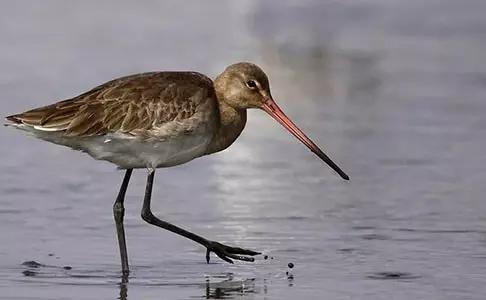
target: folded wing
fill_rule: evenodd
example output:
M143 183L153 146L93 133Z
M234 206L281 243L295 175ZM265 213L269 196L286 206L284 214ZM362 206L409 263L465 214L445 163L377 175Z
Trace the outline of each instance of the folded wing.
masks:
M67 136L93 136L116 132L142 135L171 122L182 122L190 118L197 113L199 107L213 104L208 102L214 101L214 90L210 79L200 73L176 72L154 72L128 76L110 81L76 97L7 117L8 120L16 124L28 126L40 131L54 131L61 132Z

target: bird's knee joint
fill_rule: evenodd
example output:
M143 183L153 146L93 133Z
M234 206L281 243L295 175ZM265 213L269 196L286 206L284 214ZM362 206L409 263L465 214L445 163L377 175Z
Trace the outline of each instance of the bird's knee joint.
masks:
M113 206L113 211L116 212L124 212L125 209L124 208L123 204L119 202L115 202Z
M125 208L124 210L123 204L116 202L113 206L113 213L116 219L122 219L124 216Z

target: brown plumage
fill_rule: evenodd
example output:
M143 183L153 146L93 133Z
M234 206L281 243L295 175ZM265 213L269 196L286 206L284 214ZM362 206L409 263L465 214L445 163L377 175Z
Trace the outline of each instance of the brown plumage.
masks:
M238 63L230 66L213 81L204 75L196 72L154 72L132 75L110 81L76 97L53 104L6 117L11 122L19 128L32 132L40 138L86 152L95 158L110 161L122 168L165 167L183 163L200 156L220 151L232 144L240 134L246 123L246 108L259 108L264 110L280 123L345 179L348 179L347 175L318 148L280 109L272 99L267 75L257 66L250 63ZM99 144L112 141L91 138L114 134L117 140L116 147ZM135 137L139 142L121 145L120 140ZM160 147L166 148L169 143L171 148L170 152L165 151L165 157L159 157ZM178 152L186 154L178 158ZM190 148L190 154L183 148ZM148 145L147 139L153 143Z
M111 132L119 132L131 134L145 134L165 123L173 121L182 121L194 115L203 101L209 101L215 98L211 80L202 74L193 72L151 72L124 77L110 81L76 97L7 117L10 121L27 125L41 127L49 131L63 131L66 136L79 137L101 135Z

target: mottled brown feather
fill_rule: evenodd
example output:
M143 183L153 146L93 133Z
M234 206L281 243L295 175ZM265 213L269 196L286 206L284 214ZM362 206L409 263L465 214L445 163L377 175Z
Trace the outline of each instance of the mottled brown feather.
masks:
M61 131L68 136L88 136L101 135L111 132L133 133L150 130L172 121L181 121L189 118L196 113L199 105L204 101L215 101L215 94L212 81L207 77L199 73L191 72L152 72L123 77L110 81L76 97L7 117L12 122L53 130Z

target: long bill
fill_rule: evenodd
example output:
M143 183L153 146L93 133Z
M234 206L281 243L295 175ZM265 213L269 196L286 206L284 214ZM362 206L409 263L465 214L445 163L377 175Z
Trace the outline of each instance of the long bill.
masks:
M349 176L342 171L326 154L291 121L278 106L273 99L269 99L263 104L262 108L273 118L277 121L283 126L298 139L304 144L314 153L325 162L345 180L349 180Z

